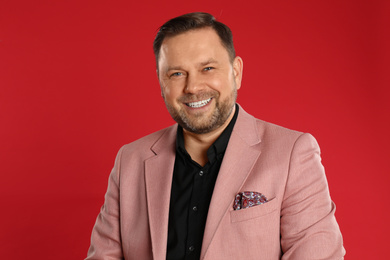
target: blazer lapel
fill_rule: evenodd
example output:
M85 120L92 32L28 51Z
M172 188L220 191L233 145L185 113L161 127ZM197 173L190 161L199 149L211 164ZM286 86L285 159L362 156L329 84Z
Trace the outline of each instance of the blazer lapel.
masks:
M147 203L151 237L153 255L153 259L157 260L166 258L167 239L168 227L169 209L171 189L171 185L175 158L175 146L177 125L170 127L151 148L156 155L150 158L145 161L145 175Z
M203 259L222 218L233 204L235 196L245 181L251 170L254 164L257 160L261 152L259 148L254 146L260 142L259 132L256 125L256 120L248 114L240 107L239 115L231 136L229 142L218 176L213 193L208 213L202 246L201 259Z

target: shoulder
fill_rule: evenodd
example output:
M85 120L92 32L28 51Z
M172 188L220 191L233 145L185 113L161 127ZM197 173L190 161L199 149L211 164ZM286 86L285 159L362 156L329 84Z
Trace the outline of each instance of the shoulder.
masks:
M300 136L304 134L303 132L294 130L259 119L248 113L240 107L239 116L236 125L236 131L244 140L249 138L253 141L257 140L257 141L262 143L267 142L273 143L273 145L281 143L287 143L295 142Z
M155 154L155 150L162 146L174 146L176 138L177 124L171 126L160 130L145 136L125 145L121 147L120 152L123 155L130 155L135 153L140 156L143 157L150 155L150 156Z
M280 137L289 138L298 138L299 136L303 134L303 132L287 128L287 127L282 126L272 123L264 121L260 119L255 118L256 124L258 128L262 133L264 136L276 138L282 138Z
M236 132L242 140L247 140L248 143L259 144L264 148L274 151L278 154L288 154L298 147L305 147L311 149L319 149L316 139L311 134L294 130L272 123L259 119L247 113L244 109L240 108L240 113L237 122Z
M260 128L264 129L263 134L263 139L268 140L273 142L282 141L286 141L293 142L294 145L306 145L312 147L318 146L316 139L309 133L294 130L284 127L271 123L263 121L259 119L255 119Z

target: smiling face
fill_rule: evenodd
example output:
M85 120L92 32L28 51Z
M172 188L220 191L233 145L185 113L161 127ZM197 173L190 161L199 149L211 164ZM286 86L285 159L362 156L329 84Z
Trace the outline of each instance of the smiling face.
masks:
M196 134L208 133L227 125L233 115L233 111L237 95L237 89L241 87L242 65L242 61L240 57L235 57L232 62L228 53L222 44L216 32L211 28L204 28L189 31L172 37L165 38L161 47L158 65L158 73L162 94L167 108L173 119L178 123L186 130Z

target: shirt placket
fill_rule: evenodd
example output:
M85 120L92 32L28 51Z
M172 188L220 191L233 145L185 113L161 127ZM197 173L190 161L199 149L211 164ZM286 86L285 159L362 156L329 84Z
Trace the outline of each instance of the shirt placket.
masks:
M199 211L200 207L205 205L201 205L202 201L202 196L203 182L204 176L207 172L207 166L202 168L198 168L194 175L193 179L194 179L188 215L188 225L187 250L186 259L197 259L195 252L199 251L202 245L195 242L203 240L198 237L200 234L199 225L201 221Z

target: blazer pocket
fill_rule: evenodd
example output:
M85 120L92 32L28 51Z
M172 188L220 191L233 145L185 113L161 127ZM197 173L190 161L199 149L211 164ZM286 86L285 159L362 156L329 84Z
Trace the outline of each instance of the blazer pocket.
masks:
M231 221L232 223L237 222L244 221L260 217L268 214L274 211L278 208L277 200L278 199L274 198L263 204L257 205L249 208L231 211L230 214Z

